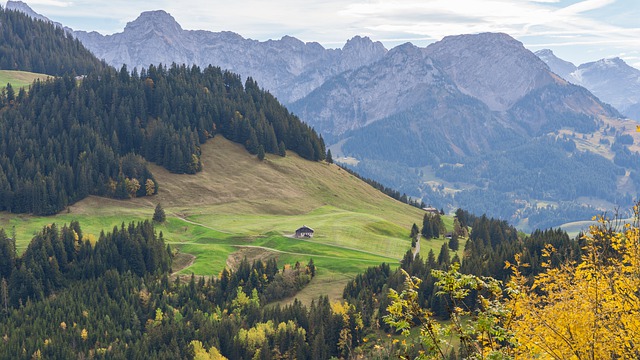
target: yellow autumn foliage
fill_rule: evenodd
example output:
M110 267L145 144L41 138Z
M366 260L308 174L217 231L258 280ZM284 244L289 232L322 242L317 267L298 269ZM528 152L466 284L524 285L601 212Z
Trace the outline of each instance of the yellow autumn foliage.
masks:
M514 274L510 286L517 290L512 298L514 317L513 330L520 345L517 349L517 358L548 359L640 359L640 250L640 216L637 204L634 209L633 223L623 225L620 221L598 218L598 224L590 227L589 233L584 236L585 253L580 263L569 263L556 268L547 267L546 271L536 277L532 285L528 285L525 279L517 269L517 265L513 266ZM549 247L545 250L548 256L554 251Z
M212 347L207 351L203 346L202 342L196 340L192 340L190 344L191 344L194 350L194 360L227 360L227 358L221 355L218 349L214 347Z

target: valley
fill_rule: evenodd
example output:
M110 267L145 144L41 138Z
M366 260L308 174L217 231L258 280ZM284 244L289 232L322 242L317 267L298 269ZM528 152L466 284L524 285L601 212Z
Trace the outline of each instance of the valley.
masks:
M508 33L486 32L445 36L423 48L407 42L389 49L366 36L354 36L336 50L286 35L278 40L256 41L229 31L186 30L164 10L146 11L115 35L76 31L36 13L25 3L10 0L0 11L0 86L11 83L0 95L0 359L185 359L307 360L640 358L640 200L640 129L630 117L634 110L634 79L640 77L618 57L575 66L546 51L534 53ZM624 77L632 96L621 103L615 82ZM564 6L546 2L538 7Z

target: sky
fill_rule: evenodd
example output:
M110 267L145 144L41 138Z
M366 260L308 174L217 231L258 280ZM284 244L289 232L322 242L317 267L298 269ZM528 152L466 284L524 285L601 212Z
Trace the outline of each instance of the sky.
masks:
M422 47L451 35L485 32L504 32L519 40L531 51L549 48L559 57L578 65L603 58L620 57L633 66L640 69L640 0L270 0L237 0L233 1L205 0L112 0L108 1L82 0L24 0L37 12L76 30L97 31L105 35L122 32L128 22L135 20L141 12L151 10L166 10L187 30L233 31L247 38L263 41L289 35L306 42L316 41L328 48L341 48L347 40L357 35L370 37L373 41L381 41L388 49L408 41Z

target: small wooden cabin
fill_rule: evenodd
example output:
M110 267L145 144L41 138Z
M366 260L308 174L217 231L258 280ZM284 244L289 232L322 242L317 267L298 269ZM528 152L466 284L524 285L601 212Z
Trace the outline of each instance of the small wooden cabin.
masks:
M440 214L439 210L437 208L430 206L422 208L422 210L428 213L435 215Z
M302 226L295 231L295 237L298 238L302 238L304 237L309 238L313 237L314 231L314 230L306 226Z

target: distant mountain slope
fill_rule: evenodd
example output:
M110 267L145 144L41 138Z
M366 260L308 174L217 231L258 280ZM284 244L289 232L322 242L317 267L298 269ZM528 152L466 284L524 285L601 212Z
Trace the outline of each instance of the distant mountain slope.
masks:
M640 122L640 70L630 66L619 58L604 59L583 64L577 67L555 56L551 50L545 49L535 53L548 64L552 71L563 77L568 81L586 88L602 100L612 105L625 115Z
M408 43L391 50L380 60L368 66L364 66L359 69L345 72L330 79L308 96L289 106L292 110L308 120L322 132L337 136L351 130L357 129L401 111L405 110L425 100L426 95L438 100L438 93L445 94L453 93L457 96L461 95L449 78L433 65L432 61L424 54L423 50Z
M434 60L453 80L462 92L477 98L484 102L493 111L503 111L509 109L512 105L531 91L556 82L546 65L520 43L506 34L482 33L483 34L448 36L426 47L426 54Z
M536 55L548 65L553 72L565 79L569 79L571 73L578 69L573 63L572 63L559 58L554 54L552 50L548 49L544 49L535 52Z
M462 93L446 73L438 68L424 50L407 43L391 50L379 62L340 75L333 78L305 98L291 105L292 110L308 120L322 132L337 138L348 137L344 150L361 158L373 157L388 160L402 158L409 164L423 164L441 159L474 154L493 148L493 143L501 141L497 135L506 131L500 120L480 101ZM477 132L482 131L484 136L478 137Z
M617 117L619 113L604 104L587 91L568 84L549 70L548 66L516 40L504 34L481 34L448 37L423 49L407 44L392 49L380 61L334 77L306 97L291 105L292 109L323 133L338 137L379 120L397 114L417 113L414 117L428 117L434 121L430 127L458 148L464 143L471 149L486 150L494 146L479 146L480 143L493 144L491 127L498 126L510 129L504 136L531 137L566 126L595 129L595 119L599 116ZM445 130L454 121L460 121L471 129L475 129L474 122L481 121L487 132L473 132L475 139L470 138L457 142L452 140L459 130ZM460 115L464 112L474 115L463 121ZM416 129L406 122L405 126L416 133ZM461 155L474 153L456 150ZM396 144L389 143L385 148L393 148ZM476 98L475 104L467 98ZM579 117L582 124L575 123Z

